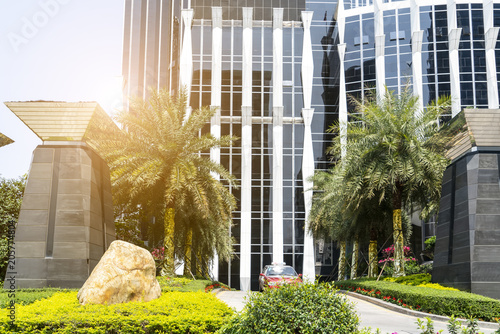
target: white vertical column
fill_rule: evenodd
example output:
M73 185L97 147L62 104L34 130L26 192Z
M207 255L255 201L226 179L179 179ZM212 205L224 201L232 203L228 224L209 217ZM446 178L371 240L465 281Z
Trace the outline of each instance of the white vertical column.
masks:
M461 109L461 101L459 67L459 54L458 50L461 34L461 28L457 29L457 21L456 0L447 0L447 11L448 31L449 55L450 77L450 83L452 106L452 116L457 115Z
M156 88L158 85L158 69L159 31L158 27L160 26L160 3L158 0L152 1L151 0L147 2L146 16L147 18L146 24L145 39L144 72L143 85L144 89L142 93L143 99L147 99L149 95L149 90L151 87Z
M346 44L342 43L337 45L337 49L339 57L340 65L340 74L339 97L339 122L340 126L341 148L341 156L344 157L346 153L347 135L348 118L347 101L345 74L344 58L345 56Z
M303 89L304 107L302 110L302 114L304 121L304 140L302 164L303 187L304 193L305 217L304 245L303 276L304 281L312 283L315 279L315 269L314 242L312 234L309 230L309 216L312 205L312 181L309 180L314 174L314 157L312 141L311 124L313 116L314 110L311 106L313 79L314 67L310 28L313 15L313 11L302 11L301 16L304 30L303 37L302 64L301 72Z
M140 69L144 64L140 63L141 54L144 50L141 47L141 39L143 38L141 32L141 23L145 8L143 4L142 0L127 0L125 3L125 20L124 43L124 50L123 67L125 80L127 80L127 84L124 89L124 107L127 111L129 107L129 97L142 96L143 87L142 86L143 82Z
M496 67L495 48L500 27L494 27L494 9L493 0L485 0L483 7L483 14L485 37L485 49L487 78L488 100L488 109L498 109L499 107L498 85Z
M461 100L459 68L459 59L458 50L461 34L461 28L453 28L449 30L449 37L449 59L450 69L450 80L452 111L452 115L453 117L459 113L461 109Z
M338 31L339 44L337 44L337 50L339 57L340 66L340 70L339 101L339 117L340 131L342 152L342 156L346 155L345 154L346 137L348 117L347 102L346 85L345 78L344 55L345 57L346 44L344 43L345 31L345 17L344 6L342 2L339 2L337 10L336 16Z
M211 120L211 134L216 138L221 138L221 81L222 59L222 7L212 7L212 58L211 81L211 108L217 110ZM217 252L215 253L211 263L211 271L212 279L217 281L219 274L218 266L219 264ZM210 149L210 156L211 160L217 163L220 163L220 147ZM218 180L221 178L217 173L212 176Z
M412 39L411 38L412 48L412 66L413 94L418 97L418 112L421 113L424 107L423 96L422 66L422 59L421 54L423 39L423 30L420 30L420 14L419 7L416 0L411 0L410 3L411 27Z
M253 8L243 7L243 14L242 58L242 136L241 140L242 144L241 183L241 219L240 264L240 290L245 291L250 290L251 265L251 167L252 133L252 38L253 12Z
M273 223L272 227L273 239L273 252L272 256L273 262L279 263L283 262L283 8L274 8L273 11L273 176Z
M383 12L381 8L382 4L381 0L374 0L374 25L376 57L375 61L376 79L376 86L377 98L379 99L383 97L385 93L385 40L384 27L383 16Z
M180 80L181 88L186 90L187 98L187 103L186 114L185 119L187 119L191 112L190 99L193 70L192 45L192 31L193 9L182 9L182 20L184 24L184 32L181 52L180 61Z

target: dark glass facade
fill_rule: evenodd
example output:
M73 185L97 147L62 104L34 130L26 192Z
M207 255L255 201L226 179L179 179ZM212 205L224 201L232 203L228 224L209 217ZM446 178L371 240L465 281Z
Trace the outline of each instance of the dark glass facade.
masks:
M344 61L345 69L345 86L348 94L363 98L363 91L374 86L376 75L383 76L383 81L389 90L399 92L405 84L413 85L412 29L410 1L397 5L390 3L398 1L384 1L388 6L381 6L380 20L383 20L383 32L385 39L384 53L385 73L375 73L374 26L375 6L362 7L354 1L345 5L345 34L346 52ZM458 57L460 100L461 107L488 108L487 62L486 58L484 17L489 14L483 12L483 3L456 3L456 28L461 29L460 42L458 48ZM419 17L419 28L424 32L421 47L422 77L422 99L425 106L442 95L452 96L451 90L449 37L450 29L448 19L450 9L445 1L437 1L432 5L416 7ZM495 27L500 27L500 4L493 4L495 9L492 17ZM496 49L496 73L500 68L498 62L499 58L498 43Z

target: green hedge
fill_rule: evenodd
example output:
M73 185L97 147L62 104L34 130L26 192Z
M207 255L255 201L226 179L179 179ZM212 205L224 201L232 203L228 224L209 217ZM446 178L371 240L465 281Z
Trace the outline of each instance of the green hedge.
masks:
M207 294L203 292L173 292L163 293L160 298L147 303L139 302L111 305L79 305L77 298L77 291L56 293L50 298L37 301L32 304L16 307L14 324L8 317L9 309L2 309L0 315L0 333L62 333L66 334L105 333L212 333L218 330L232 316L233 311L211 294Z
M298 284L300 285L285 285L277 289L265 289L263 293L253 293L248 297L248 301L242 313L234 317L231 322L222 328L219 333L224 334L253 334L300 333L304 334L321 333L351 334L358 333L358 325L359 321L353 306L344 296L335 293L330 285Z
M199 279L194 280L190 278L181 277L177 277L157 276L157 279L160 285L162 292L176 291L185 292L191 292L202 291L209 285L213 282L209 280Z
M449 291L432 288L407 285L384 281L378 281L364 279L335 282L335 286L340 289L353 291L374 297L409 308L434 314L467 318L474 318L486 321L496 321L500 316L500 301L495 299L460 291Z
M19 305L27 305L39 300L50 297L58 292L73 291L68 289L50 288L36 288L31 289L23 289L15 290L15 303ZM12 291L5 289L0 289L0 308L4 308L8 307L12 299Z

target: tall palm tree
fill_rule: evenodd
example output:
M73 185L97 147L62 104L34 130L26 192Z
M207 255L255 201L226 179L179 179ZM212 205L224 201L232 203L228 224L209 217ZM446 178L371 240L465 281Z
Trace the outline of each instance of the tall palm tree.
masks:
M166 269L169 274L174 273L174 257L184 258L186 249L189 257L192 238L201 238L195 241L207 252L217 252L222 259L228 259L231 252L229 228L236 202L234 197L221 181L214 178L212 174L218 174L226 184L235 185L235 179L224 167L201 154L215 147L226 147L231 145L233 139L227 135L217 139L208 133L202 133L203 128L213 115L215 111L208 108L199 109L186 116L186 96L182 93L174 97L164 90L156 91L152 90L148 101L137 99L132 101L130 111L119 112L115 117L116 121L122 125L122 130L111 134L105 128L97 126L92 128L91 141L109 165L114 195L121 202L134 207L140 206L157 215L163 216L165 257L167 261Z
M414 96L408 87L399 96L386 89L385 95L378 99L371 95L364 101L352 99L356 113L352 118L356 121L347 125L347 151L357 152L350 156L355 162L350 164L344 176L351 180L347 200L354 209L359 208L366 199L376 198L379 202L390 201L392 208L393 238L395 247L394 276L404 275L404 265L402 215L401 211L404 205L418 204L423 209L439 201L440 195L442 174L448 163L444 155L452 133L440 130L439 117L450 109L450 98L441 98L424 110L419 110L418 97ZM340 156L342 149L341 138L337 138L329 152ZM332 131L340 132L340 123L332 126Z

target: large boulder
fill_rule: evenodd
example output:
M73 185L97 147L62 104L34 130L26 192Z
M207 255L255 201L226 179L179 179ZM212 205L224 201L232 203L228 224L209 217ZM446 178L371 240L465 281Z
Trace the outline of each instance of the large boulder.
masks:
M151 254L145 249L123 241L118 240L112 242L109 248L102 257L83 286L79 291L77 296L80 304L112 304L123 303L133 301L150 301L161 296L161 290L158 282L155 276L155 263Z

